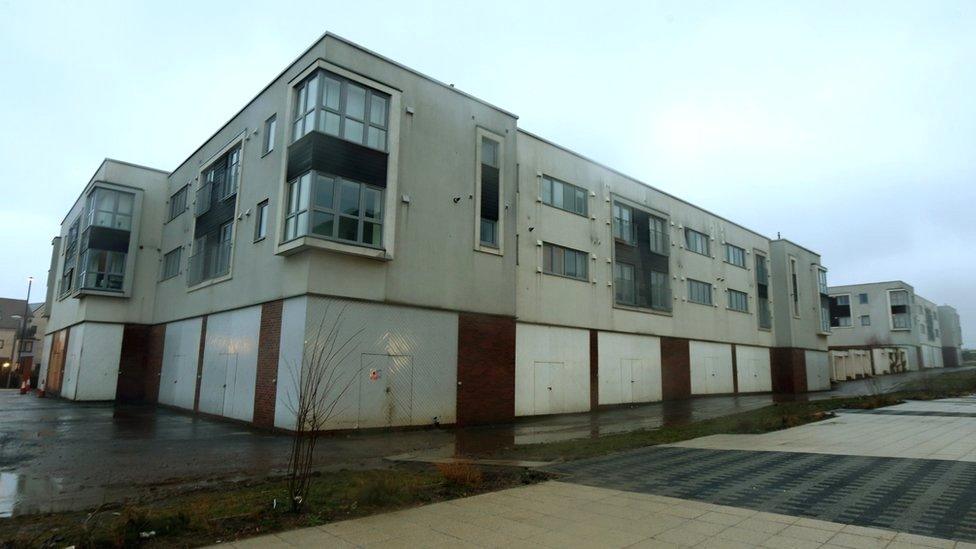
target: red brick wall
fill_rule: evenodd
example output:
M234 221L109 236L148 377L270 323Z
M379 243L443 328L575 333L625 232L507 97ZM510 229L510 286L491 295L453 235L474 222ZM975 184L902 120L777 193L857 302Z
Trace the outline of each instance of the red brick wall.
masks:
M124 326L120 352L119 371L116 390L116 399L125 402L140 402L145 400L145 385L144 381L147 374L147 367L146 354L148 337L150 326L130 324Z
M274 424L276 393L281 327L282 300L262 304L258 347L253 423L258 427L273 428Z
M468 425L509 422L514 420L515 402L515 318L467 313L460 313L458 324L458 354L457 375L459 385L457 389L457 424L461 426Z
M798 394L807 392L807 381L805 359L805 350L796 348L770 348L770 356L771 372L773 392L780 394Z
M198 366L195 384L194 411L199 411L200 386L202 375L203 362L206 338L207 316L202 317L200 338L198 354Z
M157 324L149 327L146 339L145 362L146 360L145 373L143 380L144 386L144 401L153 403L158 402L158 398L166 328L166 324Z
M598 330L591 329L589 333L589 356L590 378L590 400L591 410L597 410L599 405L599 375L598 342Z
M691 397L690 368L690 351L689 340L681 338L661 337L662 373L662 392L663 400L677 400Z

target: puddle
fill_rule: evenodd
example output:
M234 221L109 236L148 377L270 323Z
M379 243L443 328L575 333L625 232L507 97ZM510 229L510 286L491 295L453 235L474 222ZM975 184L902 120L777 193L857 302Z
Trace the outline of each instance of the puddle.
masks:
M103 501L106 494L101 488L79 485L69 482L63 478L43 478L7 472L0 472L0 518L14 517L20 515L79 509L97 505Z

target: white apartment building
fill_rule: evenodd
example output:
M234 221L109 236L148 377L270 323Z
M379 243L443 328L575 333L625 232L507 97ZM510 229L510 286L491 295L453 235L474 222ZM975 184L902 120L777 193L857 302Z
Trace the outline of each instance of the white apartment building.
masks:
M105 159L65 217L52 256L44 383L47 392L78 400L140 400L267 427L293 429L301 383L324 353L334 374L337 405L327 429L505 422L518 416L586 411L602 406L715 394L828 389L825 271L817 254L786 240L771 239L518 128L515 115L334 35L326 33L172 172Z

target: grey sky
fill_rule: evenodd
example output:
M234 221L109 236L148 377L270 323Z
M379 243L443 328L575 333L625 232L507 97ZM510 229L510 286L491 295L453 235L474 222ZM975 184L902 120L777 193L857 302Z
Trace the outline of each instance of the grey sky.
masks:
M932 301L956 305L963 317L964 341L976 344L976 296L973 289L976 189L976 2L945 2L600 2L496 2L465 5L461 2L53 2L0 0L0 99L6 131L0 133L0 233L3 237L0 296L22 297L27 275L37 278L34 296L42 299L52 239L63 216L104 156L171 170L327 29L520 115L520 126L768 235L781 234L821 253L833 284L903 279Z

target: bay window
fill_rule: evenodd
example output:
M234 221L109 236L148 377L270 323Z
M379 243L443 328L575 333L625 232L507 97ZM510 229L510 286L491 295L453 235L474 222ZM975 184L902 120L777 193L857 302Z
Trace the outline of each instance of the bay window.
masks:
M288 201L284 226L284 242L303 236L312 236L378 248L382 246L382 234L384 189L315 171L310 171L289 182L287 188Z
M368 88L335 74L320 70L307 78L295 88L295 100L292 122L292 140L296 141L313 130L383 151L387 151L387 139L390 98L387 94Z

